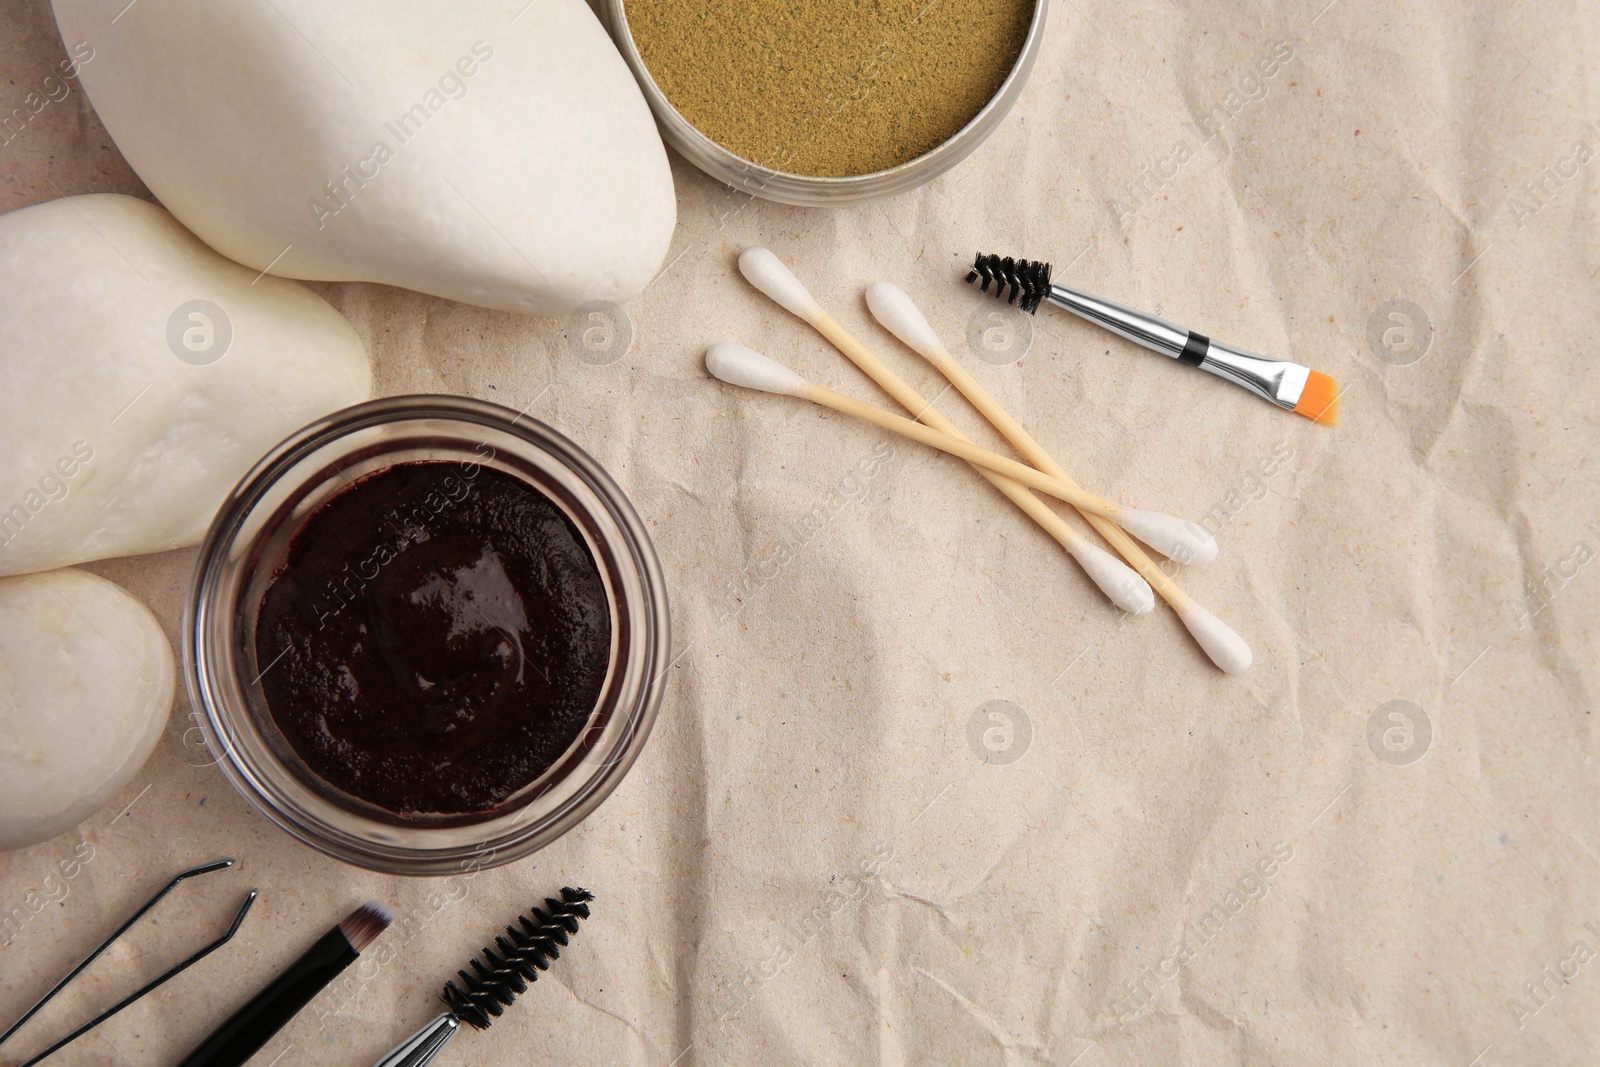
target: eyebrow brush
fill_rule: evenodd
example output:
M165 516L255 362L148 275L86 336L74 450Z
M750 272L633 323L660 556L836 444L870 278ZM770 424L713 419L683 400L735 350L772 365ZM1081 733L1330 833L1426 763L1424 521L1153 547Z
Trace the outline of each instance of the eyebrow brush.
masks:
M470 970L459 970L459 981L447 981L441 998L449 1010L439 1014L380 1059L372 1067L427 1067L461 1029L462 1022L478 1030L486 1030L561 954L561 950L579 930L581 920L588 919L594 895L583 888L562 887L559 899L546 897L543 908L536 906L517 918L517 924L505 927L505 934L469 962Z
M1140 345L1221 377L1283 408L1322 424L1335 425L1338 415L1338 383L1331 377L1293 362L1276 360L1210 340L1207 336L1115 302L1051 282L1051 264L978 253L965 280L987 293L994 282L993 295L1033 315L1045 300Z
M364 951L392 923L395 913L378 902L370 901L355 910L319 940L263 990L230 1017L180 1063L179 1067L241 1067L310 1001Z

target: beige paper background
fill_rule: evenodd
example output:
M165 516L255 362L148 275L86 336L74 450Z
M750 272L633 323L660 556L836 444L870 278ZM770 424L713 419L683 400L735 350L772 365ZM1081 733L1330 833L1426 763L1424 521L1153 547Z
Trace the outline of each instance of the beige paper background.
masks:
M529 861L442 884L352 870L296 844L249 809L196 747L181 699L163 745L120 799L68 835L0 858L0 910L27 917L0 947L0 1018L12 1018L176 868L224 853L240 868L191 883L0 1056L12 1063L212 936L250 885L263 894L237 941L59 1057L57 1063L168 1064L358 901L377 896L399 909L391 960L366 959L252 1062L366 1064L436 1011L436 986L518 911L564 883L595 890L595 918L545 980L490 1033L463 1035L440 1063L1477 1064L1600 1062L1600 963L1574 946L1600 947L1595 726L1600 578L1596 471L1597 162L1568 166L1576 141L1600 153L1599 20L1590 5L1297 0L1268 4L1059 2L1035 76L1010 120L972 158L921 191L834 211L749 202L675 159L680 225L664 274L624 310L632 348L608 366L578 358L582 322L515 317L367 284L318 286L369 342L381 394L444 390L524 406L595 454L629 493L652 530L673 592L675 667L654 739L627 781L587 823ZM752 242L772 246L848 326L930 395L935 376L868 319L860 290L881 277L910 290L963 360L1090 487L1145 505L1210 519L1223 554L1180 580L1252 643L1256 666L1241 678L1215 671L1166 608L1124 625L1060 550L961 465L789 400L736 393L705 376L702 350L720 338L763 346L821 382L883 399L825 343L744 285L732 262ZM1345 383L1343 426L1329 432L1048 310L1004 353L968 346L994 309L957 280L977 248L1054 259L1062 277L1251 348L1296 355ZM72 192L145 192L76 88L0 150L6 211ZM65 55L45 2L28 0L0 11L7 111ZM151 604L174 639L194 551L91 565ZM1280 41L1294 56L1210 139L1192 129ZM1368 741L1370 716L1389 701L1407 701L1432 738L1397 755ZM85 845L94 851L56 902L27 896ZM1374 314L1395 299L1421 310L1407 348L1403 322ZM1540 207L1520 188L1550 166L1577 173L1550 179ZM1543 580L1547 606L1519 617L1525 582ZM944 410L990 442L969 411L946 394ZM1188 929L1184 963L1165 962Z

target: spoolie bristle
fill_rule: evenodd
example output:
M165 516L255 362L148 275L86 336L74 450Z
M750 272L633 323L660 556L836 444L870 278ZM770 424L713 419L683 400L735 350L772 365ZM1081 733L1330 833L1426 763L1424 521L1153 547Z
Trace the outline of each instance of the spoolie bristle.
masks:
M991 254L977 254L972 268L965 279L969 284L981 281L980 290L988 292L991 281L996 285L994 295L1016 305L1025 312L1033 315L1050 291L1051 265L1045 262L1014 259Z
M453 980L445 985L441 998L454 1014L478 1030L486 1029L560 954L560 950L578 930L580 920L588 918L593 895L584 889L562 888L560 901L546 897L543 908L534 906L528 915L519 916L518 925L506 927L506 936L496 938L495 948L484 947L480 957L470 960L469 970L458 971L460 984Z
M1329 376L1313 370L1310 373L1294 412L1315 422L1330 426L1337 425L1339 411L1339 389L1337 381Z
M364 951L367 946L393 922L395 916L393 911L381 903L370 900L356 909L339 924L340 930L357 953Z

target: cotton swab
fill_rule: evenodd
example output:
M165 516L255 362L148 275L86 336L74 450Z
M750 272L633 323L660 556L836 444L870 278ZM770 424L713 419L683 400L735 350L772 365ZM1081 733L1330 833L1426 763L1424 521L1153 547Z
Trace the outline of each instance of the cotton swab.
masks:
M867 289L867 303L875 318L894 335L933 364L1013 446L1041 471L1070 482L1063 470L1022 426L1016 422L952 356L909 296L888 282L876 282ZM1248 669L1254 656L1245 641L1213 614L1197 604L1114 526L1095 516L1085 516L1174 609L1194 637L1218 666L1231 673Z
M757 246L746 249L739 258L740 271L756 288L818 331L864 372L920 419L928 405L887 367L826 312L788 267L767 248ZM1140 509L1125 509L1114 521L1164 555L1184 563L1201 564L1214 560L1218 549L1212 534L1199 524ZM1063 500L1058 493L1019 476L1019 480ZM1057 477L1057 482L1074 490L1079 489L1066 478ZM1081 510L1113 518L1091 506ZM955 427L939 426L949 432ZM888 415L872 407L871 411Z
M1207 545L1194 532L1208 533L1194 523L1157 512L1129 508L1084 491L1056 477L984 449L967 440L811 383L780 363L742 345L725 342L713 346L706 355L706 366L713 375L728 383L766 392L797 397L857 418L1004 475L1074 505L1114 521L1171 558L1186 559L1201 553Z
M983 467L973 466L974 470L985 478L1067 550L1110 601L1130 614L1147 614L1155 608L1155 593L1150 592L1150 585L1129 566L1070 526L1021 484ZM929 426L965 440L965 435L929 403L901 382L902 391L888 390L907 410ZM867 359L866 364L856 355L847 354L882 387L880 373L893 374L878 358L862 349Z
M739 259L741 272L757 288L815 328L891 396L921 418L930 406L902 379L855 340L841 325L827 315L805 287L769 249L757 247L746 250ZM1247 670L1254 658L1249 647L1230 627L1190 598L1115 524L1089 511L1084 516L1138 570L1153 582L1218 668L1231 673ZM1060 473L1059 467L1050 473Z

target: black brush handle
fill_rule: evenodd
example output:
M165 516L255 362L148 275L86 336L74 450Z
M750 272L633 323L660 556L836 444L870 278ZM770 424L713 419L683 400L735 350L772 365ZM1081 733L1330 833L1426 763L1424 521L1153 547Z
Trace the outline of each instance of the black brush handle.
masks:
M235 1013L182 1061L179 1067L240 1067L325 987L359 956L341 929L336 926L281 974L274 982Z

